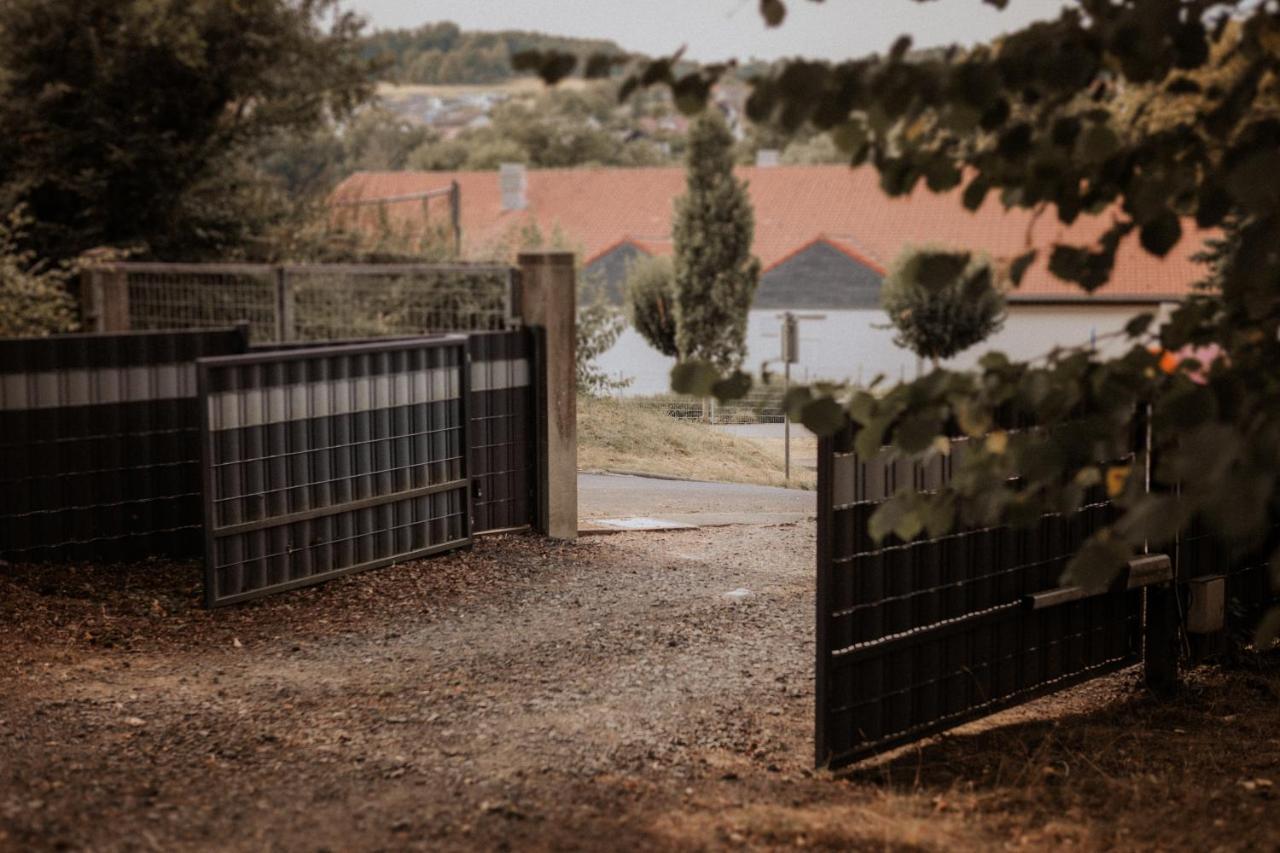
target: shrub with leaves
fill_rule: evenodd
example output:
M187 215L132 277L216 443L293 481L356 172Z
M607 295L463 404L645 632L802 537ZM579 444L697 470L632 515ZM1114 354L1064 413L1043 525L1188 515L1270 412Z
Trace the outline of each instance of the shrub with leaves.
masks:
M76 304L65 288L71 273L67 266L52 266L37 259L34 252L20 248L21 242L32 221L21 208L0 219L0 336L37 336L74 331L77 327Z
M675 307L676 297L673 266L670 257L646 257L636 260L630 267L625 287L629 318L636 331L656 350L667 357L678 357L676 338Z
M882 304L896 332L895 343L936 364L988 338L1002 327L1005 316L1005 297L996 283L993 266L987 256L935 247L910 248L902 252L887 275L881 291Z
M607 300L603 288L598 281L579 275L581 287L576 326L576 366L577 390L585 395L598 396L627 387L631 380L608 375L597 363L597 359L614 346L626 326L626 319L622 311Z

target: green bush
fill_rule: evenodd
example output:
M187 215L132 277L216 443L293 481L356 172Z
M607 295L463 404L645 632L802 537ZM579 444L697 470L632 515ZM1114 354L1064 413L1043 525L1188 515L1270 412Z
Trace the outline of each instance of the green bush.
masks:
M637 331L653 348L665 356L674 357L678 355L674 310L676 298L673 265L669 257L645 257L637 260L631 265L626 282L626 298L630 320Z
M1005 297L996 283L994 267L988 257L969 252L935 247L907 247L898 257L885 280L881 295L882 304L897 332L895 343L936 364L984 340L1001 328L1005 318Z
M30 217L20 208L0 220L0 336L39 336L73 331L78 327L76 306L66 287L71 271L65 266L51 266L37 259L34 252L20 248L19 244L31 223Z

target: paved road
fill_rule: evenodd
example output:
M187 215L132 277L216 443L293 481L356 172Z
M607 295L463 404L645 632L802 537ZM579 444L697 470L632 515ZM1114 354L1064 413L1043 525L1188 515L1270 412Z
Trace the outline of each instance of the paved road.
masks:
M579 473L579 525L587 529L601 526L592 522L597 519L642 516L701 526L736 525L766 525L798 522L815 516L816 495L812 491L748 485L681 481L631 476Z

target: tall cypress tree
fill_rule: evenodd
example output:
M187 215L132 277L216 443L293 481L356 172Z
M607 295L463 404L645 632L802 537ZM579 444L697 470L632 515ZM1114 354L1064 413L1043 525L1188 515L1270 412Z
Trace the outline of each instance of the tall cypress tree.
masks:
M745 184L733 175L732 137L719 113L712 108L695 122L690 132L687 157L687 192L676 201L674 236L676 342L681 360L699 359L711 362L722 370L737 368L744 360L747 319L760 274L760 263L751 253L755 219Z

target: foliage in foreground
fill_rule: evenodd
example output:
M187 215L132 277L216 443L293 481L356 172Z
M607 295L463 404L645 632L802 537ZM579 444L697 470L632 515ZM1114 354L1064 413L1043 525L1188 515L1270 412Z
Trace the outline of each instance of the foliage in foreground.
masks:
M1207 230L1232 222L1235 234L1219 263L1221 289L1189 298L1160 323L1142 315L1127 327L1132 346L1121 356L1105 359L1082 347L1028 365L991 353L976 373L935 372L885 392L798 388L790 401L794 415L817 432L830 435L851 419L858 428L858 450L870 454L886 443L908 457L949 451L952 427L978 440L956 473L953 493L900 496L883 504L874 521L880 535L947 531L957 522L1001 518L1028 522L1043 512L1076 509L1090 483L1107 482L1122 512L1117 521L1094 535L1068 566L1063 582L1099 586L1120 571L1126 558L1145 547L1165 548L1191 520L1200 519L1235 552L1272 551L1273 581L1280 590L1280 555L1273 533L1280 511L1280 291L1280 8L1250 0L1081 0L1051 21L1034 23L990 45L912 55L910 36L899 38L886 55L835 64L804 60L784 62L756 80L746 109L751 120L791 131L810 125L828 131L853 165L872 164L888 195L905 195L922 183L936 193L963 186L963 205L976 210L994 193L1002 205L1055 213L1062 223L1106 212L1111 223L1094 244L1035 248L1007 261L1015 287L1032 262L1044 262L1053 275L1091 292L1108 283L1121 243L1136 239L1145 252L1162 257L1183 239L1186 219ZM726 64L681 73L676 55L634 67L621 88L622 96L653 85L668 86L681 110L699 112ZM721 358L682 363L672 374L675 390L729 398L747 394L752 380L740 371L724 378ZM1100 461L1123 457L1135 411L1152 411L1153 491L1145 489L1145 457L1122 466ZM516 61L553 82L573 72L577 60L550 52L531 52ZM770 27L782 24L788 7L782 0L761 0L759 9ZM1012 434L996 428L996 411L1044 427ZM1258 642L1268 644L1280 631L1280 608L1263 619ZM698 354L693 341L681 342L682 352ZM1015 459L1024 476L1009 480ZM986 0L1001 9L1009 0Z
M905 249L888 272L881 290L882 304L896 332L895 343L936 364L985 340L1001 328L1005 317L1005 299L996 282L993 265L988 258L965 251L925 247Z
M77 324L76 306L66 287L70 274L68 269L40 263L32 251L22 249L20 243L31 219L19 208L0 221L0 337L39 336L75 331Z

